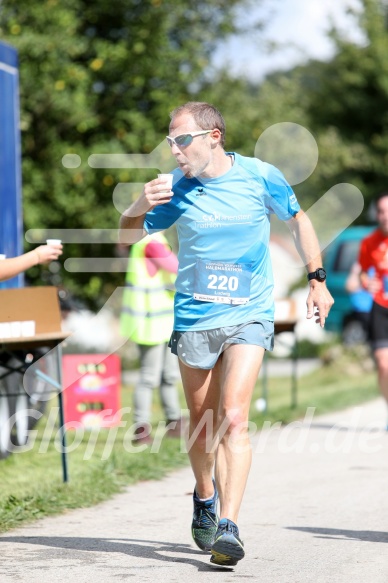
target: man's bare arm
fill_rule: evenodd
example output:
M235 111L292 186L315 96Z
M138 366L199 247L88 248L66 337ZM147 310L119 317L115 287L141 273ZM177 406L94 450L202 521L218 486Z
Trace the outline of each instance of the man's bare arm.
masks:
M165 192L166 184L162 179L156 179L145 184L143 191L140 197L134 202L130 206L121 216L119 224L119 243L129 245L135 243L146 236L147 232L144 228L144 221L146 213L158 205L165 204L170 201L173 195L173 191Z
M144 229L144 225L145 213L139 216L133 216L124 214L131 211L131 207L130 206L123 214L120 219L119 226L119 243L126 245L130 245L135 243L139 241L147 235L147 231Z
M288 223L294 239L296 247L306 267L308 273L312 272L322 266L322 261L319 244L315 231L309 218L303 211L299 211ZM323 327L327 316L334 301L329 291L326 286L326 282L320 282L315 279L309 281L310 288L307 300L307 318L312 318L314 315L314 309L316 308L316 321Z
M46 263L50 261L57 260L60 255L62 255L62 244L57 244L53 245L42 245L33 250L22 255L11 258L0 260L0 282L14 277L19 274L36 265Z

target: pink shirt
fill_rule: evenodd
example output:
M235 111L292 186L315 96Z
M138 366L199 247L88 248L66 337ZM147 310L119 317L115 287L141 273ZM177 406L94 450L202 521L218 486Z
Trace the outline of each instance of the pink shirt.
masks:
M146 265L147 271L150 277L153 277L157 272L160 269L164 270L170 273L177 273L178 269L178 261L176 256L170 248L157 241L150 241L145 248Z

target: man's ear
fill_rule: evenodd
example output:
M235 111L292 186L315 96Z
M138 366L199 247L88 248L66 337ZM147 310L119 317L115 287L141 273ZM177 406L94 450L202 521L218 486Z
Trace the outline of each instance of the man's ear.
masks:
M222 134L218 128L214 128L212 131L211 135L211 139L212 137L214 141L215 140L212 145L214 147L221 143Z

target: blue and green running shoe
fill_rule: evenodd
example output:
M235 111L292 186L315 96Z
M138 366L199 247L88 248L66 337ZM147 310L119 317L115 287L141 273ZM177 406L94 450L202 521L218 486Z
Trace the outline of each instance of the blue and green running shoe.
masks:
M192 526L192 534L194 541L199 548L204 551L210 551L213 544L215 535L217 531L218 521L217 511L218 493L214 479L213 478L214 493L213 498L209 500L203 501L199 499L195 490L193 496L194 508Z
M232 566L236 565L238 561L242 559L245 555L243 543L239 537L239 531L237 525L229 519L223 518L219 522L213 545L211 548L211 557L210 562L215 565L226 566Z

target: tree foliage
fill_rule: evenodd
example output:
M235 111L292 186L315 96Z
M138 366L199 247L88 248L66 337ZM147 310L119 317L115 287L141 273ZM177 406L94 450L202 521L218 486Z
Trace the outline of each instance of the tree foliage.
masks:
M364 213L359 217L358 222L366 222L369 205L374 195L388 188L387 164L388 157L388 4L382 0L361 0L361 11L353 13L366 40L362 44L351 42L334 28L329 32L336 48L334 57L327 62L312 60L287 72L277 72L270 75L261 83L256 85L237 78L234 91L233 82L224 71L221 83L209 84L206 89L207 99L217 101L224 94L228 119L229 135L234 141L228 142L234 147L241 148L246 155L253 155L255 144L262 132L273 124L284 122L298 123L308 129L317 141L319 153L319 161L312 175L303 183L294 188L305 210L335 184L346 182L353 184L361 190L365 200ZM298 157L298 143L292 153ZM234 109L238 113L232 116L230 112Z
M350 182L358 186L363 193L367 209L372 198L387 187L388 137L388 21L387 4L380 0L362 0L363 9L358 15L359 25L365 36L365 43L361 45L344 40L337 31L332 30L332 37L336 44L336 56L327 63L310 63L300 74L305 76L303 85L307 87L306 115L313 130L317 134L323 156L317 177L320 181L329 180L334 184L338 182ZM359 220L366 221L365 213Z

